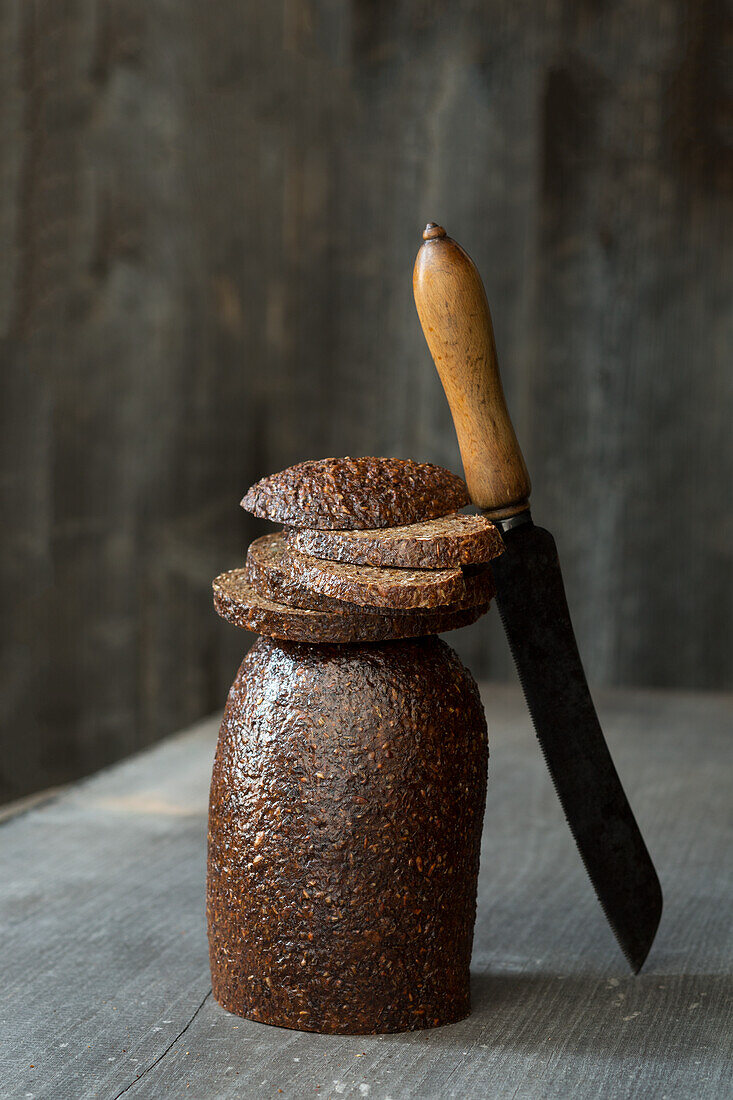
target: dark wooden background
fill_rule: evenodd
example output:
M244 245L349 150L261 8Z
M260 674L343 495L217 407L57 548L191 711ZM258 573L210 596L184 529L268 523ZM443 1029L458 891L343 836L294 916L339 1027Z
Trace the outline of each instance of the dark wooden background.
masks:
M256 478L303 458L343 453L412 455L461 469L449 414L413 310L410 273L425 221L439 219L479 263L491 302L509 402L534 480L534 515L556 533L578 633L591 679L607 684L733 689L731 263L733 170L731 49L733 13L726 0L492 0L447 4L432 0L216 0L5 0L0 18L0 239L2 603L0 798L11 798L92 770L220 706L248 638L217 620L210 605L210 577L241 562L246 542L264 529L237 509L242 491ZM456 641L477 675L514 675L493 614Z

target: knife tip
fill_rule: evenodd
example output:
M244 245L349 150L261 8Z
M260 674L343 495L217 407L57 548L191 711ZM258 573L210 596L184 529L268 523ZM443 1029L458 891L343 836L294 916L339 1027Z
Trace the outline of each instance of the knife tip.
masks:
M625 955L634 975L638 975L645 963L657 934L663 910L663 893L655 871L648 880L641 911L638 917L633 932L628 930L625 939L616 932L618 941Z

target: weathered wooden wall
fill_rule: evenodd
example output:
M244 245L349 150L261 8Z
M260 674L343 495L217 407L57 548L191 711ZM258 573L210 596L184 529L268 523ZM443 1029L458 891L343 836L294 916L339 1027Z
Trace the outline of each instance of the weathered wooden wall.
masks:
M3 510L0 798L93 770L220 705L246 641L210 611L210 577L242 560L244 544L261 529L236 507L241 491L259 476L305 457L344 453L408 454L460 467L449 415L413 311L411 269L424 221L437 218L470 250L483 273L493 310L509 401L533 476L535 517L555 530L589 675L604 683L733 688L731 266L733 155L729 127L733 91L725 54L733 23L725 0L571 0L440 3L435 0L248 0L6 0L0 17L1 323L0 442ZM501 678L512 673L496 621L476 624L457 643L477 672Z

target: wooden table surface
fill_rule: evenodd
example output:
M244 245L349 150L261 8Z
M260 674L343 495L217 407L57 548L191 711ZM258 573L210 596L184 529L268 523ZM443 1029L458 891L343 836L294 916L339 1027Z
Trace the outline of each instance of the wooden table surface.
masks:
M465 1022L432 1031L373 1037L322 1036L272 1028L228 1015L211 998L204 921L206 802L217 721L213 719L8 819L0 827L2 974L0 993L0 1096L14 1099L232 1097L509 1098L723 1097L733 1095L730 1070L733 1023L731 964L731 785L733 697L660 693L605 693L598 700L608 739L661 876L666 906L656 943L640 977L631 977L587 881L555 796L518 690L490 685L484 690L492 749L473 969L474 1011Z

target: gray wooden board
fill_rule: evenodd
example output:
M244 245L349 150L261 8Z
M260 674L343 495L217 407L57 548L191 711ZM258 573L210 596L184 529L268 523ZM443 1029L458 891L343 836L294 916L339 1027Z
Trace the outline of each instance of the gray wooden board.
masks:
M323 0L179 2L168 0L7 0L0 4L0 508L4 518L0 573L0 724L8 734L0 755L0 801L89 774L217 708L249 638L220 626L211 611L210 578L242 563L245 544L265 529L236 506L255 479L302 459L333 454L396 454L461 467L450 414L413 308L412 267L424 222L436 218L467 247L482 272L491 304L507 397L532 475L534 516L556 534L581 647L592 678L610 685L733 690L733 535L729 501L733 469L732 287L733 193L729 66L730 4L708 0L463 0L459 5L425 0ZM461 634L457 646L479 675L509 677L511 660L496 615Z
M733 697L663 693L607 693L599 699L608 737L660 873L667 903L658 938L642 975L631 978L584 875L534 739L521 698L514 688L491 686L484 689L492 746L474 961L474 1011L466 1022L428 1032L378 1037L333 1037L282 1030L245 1021L223 1011L210 997L204 919L206 800L216 725L215 718L15 816L0 826L2 952L0 1097L29 1100L134 1097L325 1097L418 1098L545 1097L722 1097L731 1094L731 872L730 768L732 751Z

